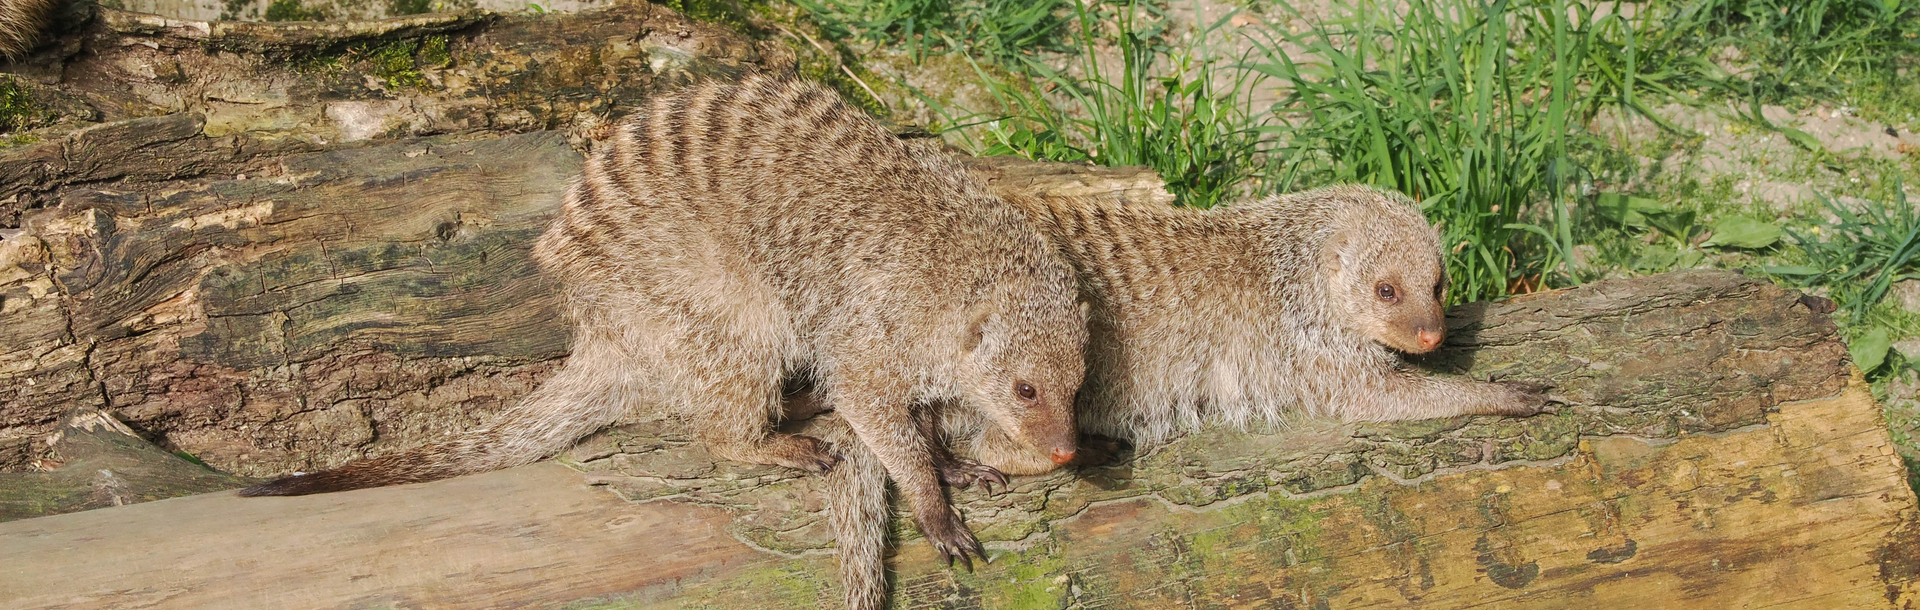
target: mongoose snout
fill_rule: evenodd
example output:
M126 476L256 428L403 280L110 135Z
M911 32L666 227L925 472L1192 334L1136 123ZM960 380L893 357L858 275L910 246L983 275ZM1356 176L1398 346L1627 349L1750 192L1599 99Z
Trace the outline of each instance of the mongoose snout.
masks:
M1444 314L1440 309L1439 302L1434 302L1427 312L1390 323L1387 336L1375 337L1377 341L1393 349L1409 354L1423 354L1435 350L1444 342L1445 336Z
M1073 459L1076 453L1075 448L1069 447L1056 447L1051 451L1050 456L1053 463L1057 465L1065 465Z

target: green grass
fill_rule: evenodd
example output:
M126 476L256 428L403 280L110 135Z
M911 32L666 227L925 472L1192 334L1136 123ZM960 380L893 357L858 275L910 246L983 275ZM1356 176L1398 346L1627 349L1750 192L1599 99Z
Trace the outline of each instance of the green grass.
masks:
M328 19L326 13L318 8L310 8L305 6L298 0L275 0L268 5L264 15L264 20L270 22L297 21L320 21Z
M1465 2L1415 2L1405 14L1367 1L1345 6L1348 18L1329 21L1301 34L1277 34L1263 45L1267 61L1256 68L1284 82L1291 93L1276 110L1293 118L1279 132L1285 174L1280 187L1357 181L1399 190L1422 201L1428 215L1443 231L1455 299L1478 300L1502 296L1523 283L1537 286L1544 273L1558 274L1557 285L1573 281L1564 256L1571 247L1572 211L1567 187L1582 172L1568 155L1570 144L1584 136L1574 127L1597 111L1611 91L1588 78L1596 63L1594 37L1613 17L1596 17L1591 7L1554 2L1477 4ZM1284 42L1306 50L1299 61L1282 50Z
M1059 50L1057 42L1068 0L796 0L832 39L904 46L917 59L934 52L961 51L993 61L1010 62L1035 52Z
M1015 73L1030 78L1002 79L983 69L976 73L1006 113L953 115L936 130L952 132L985 155L1017 155L1036 160L1093 162L1110 166L1144 165L1157 171L1180 203L1204 209L1248 192L1245 183L1262 175L1262 120L1249 106L1250 85L1258 75L1203 44L1179 45L1167 42L1156 27L1135 23L1137 5L1127 4L1114 11L1111 45L1120 60L1117 72L1100 60L1102 20L1082 6L1074 11L1078 28L1076 65L1062 71L1027 58ZM1210 21L1194 38L1204 40L1218 33L1230 15Z
M11 76L0 76L0 134L26 130L38 126L45 117L45 113L33 100L27 90L19 86Z
M1152 167L1183 205L1206 207L1248 196L1342 182L1366 182L1413 194L1445 235L1455 300L1491 299L1526 290L1691 267L1767 268L1781 283L1834 297L1843 336L1879 393L1899 379L1920 378L1920 366L1887 345L1920 335L1920 315L1886 297L1895 282L1920 278L1920 220L1899 185L1920 183L1920 149L1889 160L1829 149L1789 121L1769 120L1762 107L1839 109L1898 133L1920 129L1920 0L1650 0L1625 4L1587 0L1493 0L1337 1L1325 19L1309 20L1280 0L1237 0L1231 4L1289 28L1223 26L1232 14L1175 25L1166 5L1104 2L997 5L975 0L803 0L818 19L869 45L906 44L916 53L966 52L991 102L983 108L940 108L942 135L981 154ZM1920 458L1920 402L1904 399L1887 403L1895 437L1907 459ZM1770 202L1751 191L1762 182L1812 189L1814 200L1792 205ZM1711 134L1672 121L1674 106L1710 117ZM1588 131L1602 115L1615 125L1641 121L1653 126L1598 134ZM1040 36L981 35L1004 25Z

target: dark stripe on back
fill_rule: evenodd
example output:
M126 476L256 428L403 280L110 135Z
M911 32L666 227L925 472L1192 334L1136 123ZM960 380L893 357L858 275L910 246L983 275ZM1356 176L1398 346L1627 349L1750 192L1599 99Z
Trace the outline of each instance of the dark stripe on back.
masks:
M700 145L708 161L707 167L703 168L707 176L707 187L710 194L719 194L721 190L721 174L731 169L729 161L736 156L729 145L738 119L735 113L731 112L737 102L739 87L727 86L719 89L708 103L704 113L705 133L701 134L702 138Z
M669 147L668 168L677 174L683 170L686 160L689 142L689 126L686 121L692 97L688 92L669 98L667 102L668 107L661 117L663 130L662 139L667 141ZM666 173L662 171L661 176L666 177Z

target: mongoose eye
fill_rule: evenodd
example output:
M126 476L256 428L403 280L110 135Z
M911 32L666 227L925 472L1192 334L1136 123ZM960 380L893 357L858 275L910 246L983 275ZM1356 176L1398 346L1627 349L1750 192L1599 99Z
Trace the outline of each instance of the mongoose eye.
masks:
M1443 284L1436 284L1433 290L1433 296L1436 301L1443 301L1445 285Z
M1382 282L1376 286L1376 294L1381 300L1390 302L1396 300L1396 293L1394 288L1391 284Z
M1015 386L1016 394L1023 400L1031 401L1037 399L1037 392L1034 387L1024 382L1017 382Z

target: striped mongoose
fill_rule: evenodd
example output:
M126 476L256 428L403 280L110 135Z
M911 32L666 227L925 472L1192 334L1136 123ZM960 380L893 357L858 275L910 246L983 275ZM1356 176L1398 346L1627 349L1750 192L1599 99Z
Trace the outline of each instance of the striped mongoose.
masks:
M1399 420L1477 414L1530 415L1544 406L1545 396L1537 386L1420 375L1400 368L1397 352L1417 354L1435 350L1445 337L1443 302L1446 285L1438 236L1409 198L1366 186L1339 186L1239 203L1211 211L1078 198L1005 195L1003 199L1026 211L1077 269L1083 298L1092 303L1086 381L1077 401L1080 430L1149 445L1208 424L1276 424L1297 413L1349 420ZM836 525L849 603L858 610L884 607L886 588L882 554L887 506L883 472L862 452L848 451L848 466L832 474L831 507L847 521ZM944 427L956 449L992 465L1013 445L989 435L970 434L971 427L949 423Z
M559 216L533 249L542 268L560 280L574 329L572 353L561 371L488 425L451 441L250 487L242 495L292 495L429 480L523 464L555 452L639 405L658 405L690 424L715 457L824 472L839 458L817 438L771 432L780 414L783 380L804 373L894 480L927 538L949 560L985 554L943 495L942 479L958 484L999 477L991 468L945 457L927 438L928 406L937 403L970 412L1009 447L994 464L1011 473L1042 473L1070 460L1077 450L1072 401L1082 379L1086 321L1071 268L1020 211L995 198L945 155L912 153L886 130L823 86L755 74L736 84L710 82L656 97L595 152L569 190Z
M1077 269L1083 297L1092 303L1086 385L1079 397L1077 415L1082 431L1150 444L1207 424L1275 424L1296 413L1353 421L1418 419L1474 414L1531 415L1546 403L1537 386L1422 375L1402 369L1396 352L1419 354L1437 349L1444 338L1445 269L1437 232L1405 195L1365 186L1346 185L1270 197L1207 211L1082 198L1009 196L1004 199L1026 211Z

